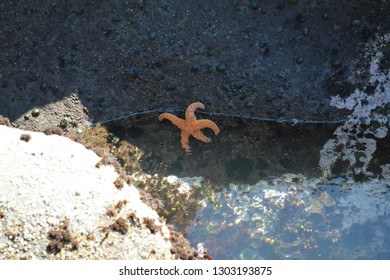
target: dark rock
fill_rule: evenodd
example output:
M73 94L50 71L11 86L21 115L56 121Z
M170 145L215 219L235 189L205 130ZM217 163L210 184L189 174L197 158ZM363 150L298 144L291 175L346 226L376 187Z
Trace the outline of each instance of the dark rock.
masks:
M148 38L151 40L155 40L157 37L157 33L153 31L149 31L148 34Z
M288 3L292 5L298 4L299 2L299 0L287 0Z
M331 61L331 66L337 68L341 67L342 66L342 62L341 58L336 58Z
M300 56L295 59L296 64L302 64L304 60L303 61L303 57Z
M230 179L237 180L243 180L247 179L253 168L254 164L252 160L245 158L238 158L230 160L227 164L226 169L227 175Z
M128 135L132 138L137 138L143 135L144 131L140 128L139 127L131 126L127 131Z
M250 0L248 5L249 9L253 10L257 10L259 9L259 5L257 1L258 0Z
M127 67L129 68L125 68L122 72L123 78L125 81L131 82L136 80L139 74L139 72L138 68L134 67Z
M225 73L226 71L226 65L222 63L223 64L218 64L216 68L217 71L221 73Z
M267 170L269 167L269 163L265 160L262 158L260 158L257 160L256 167L259 170Z

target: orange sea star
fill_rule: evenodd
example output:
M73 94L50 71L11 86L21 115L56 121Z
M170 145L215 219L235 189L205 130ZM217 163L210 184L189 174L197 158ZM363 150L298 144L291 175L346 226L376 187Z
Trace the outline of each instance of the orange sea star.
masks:
M206 107L200 102L196 102L189 105L185 113L185 119L181 119L174 115L169 113L163 113L159 115L159 121L166 119L170 121L180 129L181 129L181 143L186 152L190 152L189 137L192 136L197 139L204 142L211 142L211 139L205 136L201 130L201 129L206 128L212 129L215 135L218 135L220 131L219 127L211 120L203 119L197 120L194 113L196 109L200 108L203 109Z

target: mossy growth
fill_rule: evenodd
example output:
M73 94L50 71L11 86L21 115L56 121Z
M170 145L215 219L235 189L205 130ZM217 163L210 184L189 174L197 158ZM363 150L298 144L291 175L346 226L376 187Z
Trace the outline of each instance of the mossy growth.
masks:
M141 170L139 159L142 154L138 148L126 141L113 141L113 139L120 139L108 131L106 127L99 125L92 127L85 130L81 138L81 142L86 148L91 149L103 159L95 166L98 167L110 164L114 166L117 172L119 173L123 170L130 174ZM119 180L115 182L115 186L120 188L122 184L123 175Z
M204 199L208 200L213 196L212 189L206 181L202 182L202 185L192 187L187 193L180 190L180 183L169 183L166 178L159 175L152 176L149 176L139 181L137 181L139 189L141 189L148 195L142 194L141 199L150 206L151 202L150 196L161 203L154 203L157 207L154 208L159 215L165 217L168 223L175 224L182 232L186 229L194 218L202 200Z
M93 147L98 147L102 148L107 146L108 149L107 143L108 144L109 144L108 137L109 137L109 133L105 127L100 125L99 125L92 127L85 130L82 136L82 137L86 144L90 145Z

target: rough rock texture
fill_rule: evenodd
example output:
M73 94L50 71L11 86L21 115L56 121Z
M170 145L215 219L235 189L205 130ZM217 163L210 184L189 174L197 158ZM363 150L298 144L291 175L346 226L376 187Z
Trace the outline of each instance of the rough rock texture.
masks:
M165 223L160 221L157 213L141 202L138 190L133 186L126 185L119 191L113 184L118 175L111 166L95 167L100 159L96 154L83 146L67 138L55 135L48 136L41 133L26 131L0 125L0 259L7 259L171 259L170 233ZM160 229L151 234L150 223L154 223L153 228ZM30 135L29 141L22 140L21 135Z
M209 111L262 117L311 118L323 120L338 119L342 112L329 105L330 95L349 90L344 78L328 90L326 84L336 74L345 68L358 56L359 46L375 36L375 32L388 29L387 18L389 5L380 0L371 1L301 0L292 5L287 0L267 1L171 1L88 1L31 0L27 1L0 1L0 61L2 68L0 75L0 103L7 104L0 112L18 125L42 131L48 127L58 125L65 118L69 118L71 126L85 127L90 122L102 121L135 112L151 110L184 109L191 102L203 100ZM31 111L39 107L41 114L37 117L31 117Z
M390 104L390 74L388 69L381 67L387 59L384 55L382 51L378 51L373 56L368 70L369 78L367 85L361 89L357 89L348 96L344 98L339 95L332 97L331 104L339 109L347 109L352 111L344 125L338 127L334 133L334 137L328 140L321 152L320 165L326 176L330 175L335 166L344 164L349 167L349 173L360 174L364 174L371 176L374 174L372 166L377 165L377 169L382 169L382 174L387 173L389 169L389 163L385 162L381 164L373 162L374 154L377 149L377 142L381 139L386 139L389 127L389 116L388 107ZM390 34L387 34L370 44L368 49L377 50L390 44Z

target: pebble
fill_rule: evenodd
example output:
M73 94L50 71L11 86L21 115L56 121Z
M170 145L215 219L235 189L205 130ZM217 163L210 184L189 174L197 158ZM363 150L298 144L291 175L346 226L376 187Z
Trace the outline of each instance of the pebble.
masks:
M244 81L234 81L236 82L232 82L230 85L230 87L234 90L240 90L242 88L244 83L242 82Z
M248 5L249 9L253 10L257 10L259 9L259 5L257 1L255 0L250 0Z
M42 82L39 87L40 87L40 89L41 91L46 93L48 91L48 87L47 83L43 82Z
M216 66L216 70L221 73L225 73L226 71L226 65L222 63L223 64L219 64Z
M201 70L201 65L199 64L192 64L190 67L190 71L193 72L197 72Z
M131 82L136 80L138 76L139 72L138 68L134 67L127 67L129 68L125 68L122 72L124 80Z
M204 95L206 96L202 96L204 97L202 98L204 102L208 104L212 104L214 100L214 96L212 95Z
M297 57L295 60L296 64L302 64L304 60L303 61L303 57Z
M336 58L331 61L331 66L337 68L342 66L342 60L340 58Z
M260 52L263 54L267 54L269 51L269 41L265 39L262 40L257 43L257 45L260 49Z
M148 34L148 38L151 40L155 40L157 36L157 33L153 31L150 31Z
M75 64L79 61L80 54L75 50L70 50L62 59L62 64ZM65 65L61 65L63 66Z
M351 23L351 25L355 27L360 25L360 20L358 19L354 19Z
M251 108L254 106L253 102L251 101L247 101L245 105L246 107Z
M280 108L279 113L279 115L285 115L286 111L286 109L284 108Z
M265 98L266 101L269 102L273 102L271 101L275 100L275 96L271 93L272 94L267 94Z
M111 143L114 145L116 145L120 142L120 138L116 136L115 136L111 138Z

